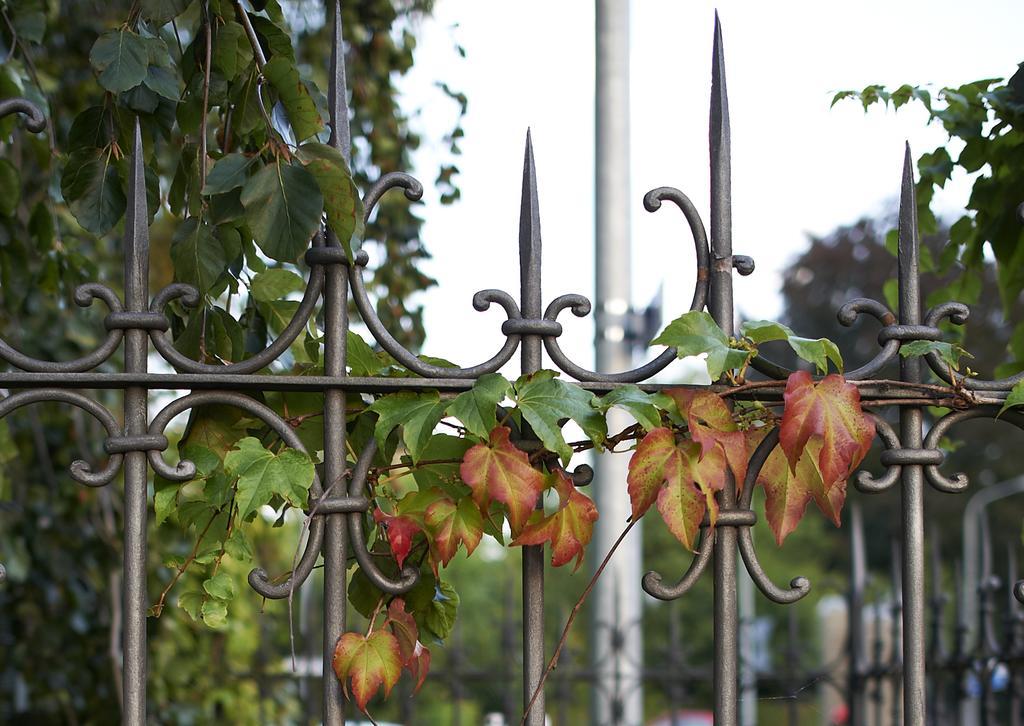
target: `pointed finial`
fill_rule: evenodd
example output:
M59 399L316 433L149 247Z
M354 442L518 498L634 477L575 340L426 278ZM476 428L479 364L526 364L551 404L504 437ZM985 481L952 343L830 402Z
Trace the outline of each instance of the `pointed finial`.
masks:
M720 327L730 334L733 328L731 201L731 164L730 127L721 23L716 10L714 31L709 136L711 175L711 208L710 221L712 264L711 292L707 309Z
M125 308L130 311L144 311L148 309L148 258L149 252L148 217L144 160L144 153L139 120L135 119L133 147L130 162L128 185L128 203L126 212L124 232L125 266Z
M908 141L905 148L899 211L898 244L898 265L900 288L900 321L905 324L918 324L920 316L920 306L918 278L919 264L919 245L917 223L916 196L913 173L913 161Z
M710 132L712 153L724 158L724 162L728 170L731 153L730 144L730 126L722 30L720 18L716 9L715 14L712 68L712 86Z
M521 281L521 303L523 316L528 319L538 319L542 316L540 283L541 279L541 236L536 173L531 132L527 129L523 175L519 234Z
M340 0L335 0L333 18L332 51L328 96L331 130L330 145L340 150L346 161L351 163L351 136L347 98L347 89L344 53L343 27Z

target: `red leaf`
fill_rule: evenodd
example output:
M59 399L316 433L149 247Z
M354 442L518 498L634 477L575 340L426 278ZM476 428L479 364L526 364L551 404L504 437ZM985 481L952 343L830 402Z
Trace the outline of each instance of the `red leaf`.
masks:
M518 537L511 542L513 546L542 544L551 541L552 549L552 566L559 567L576 558L574 572L582 562L585 552L585 548L591 539L594 523L598 518L598 512L593 500L576 490L570 478L560 470L555 470L552 475L556 478L556 488L559 493L561 505L558 511L545 518L542 513L527 525Z
M814 383L809 372L799 371L790 375L784 395L785 405L780 431L780 443L793 471L811 436L819 436L823 445L816 461L827 491L837 484L846 480L867 453L875 434L874 421L861 410L859 390L838 374L828 375L818 383Z
M423 683L429 670L430 660L430 651L418 640L418 628L412 615L406 610L404 600L400 598L394 598L388 608L388 618L386 622L390 627L398 643L402 666L407 668L417 684L414 692L419 690Z
M630 462L627 482L632 504L634 519L644 514L653 502L657 501L659 511L670 530L685 546L692 550L705 512L709 512L709 520L713 527L719 509L713 494L724 487L728 465L723 447L714 446L701 456L701 446L693 442L676 443L674 434L670 429L660 428L651 431L640 443Z
M374 510L374 518L378 523L382 523L387 535L389 546L399 568L403 566L405 560L411 550L413 538L417 532L421 531L421 525L410 517L389 515L378 508Z
M510 429L499 425L491 431L488 444L478 444L467 451L460 467L461 478L472 489L474 501L484 511L492 498L506 505L513 534L521 532L534 509L544 486L543 475L531 466L527 455L509 441Z
M715 393L690 389L672 389L667 392L676 402L681 414L685 416L691 437L701 446L701 459L712 448L717 446L721 448L734 475L738 493L742 490L748 462L747 450L744 432L740 431L727 404Z
M681 450L676 470L666 471L666 485L659 491L657 501L658 510L669 529L684 546L691 550L695 549L699 528L707 511L712 528L717 518L718 504L713 493L724 488L727 462L720 448L713 448L701 460L699 445L687 441Z
M383 685L385 698L389 694L400 677L402 667L398 642L393 634L385 629L379 629L368 636L350 632L342 635L336 645L332 663L336 675L347 691L350 681L352 694L358 707L365 713L367 704Z
M413 695L419 691L426 679L429 669L431 661L430 650L417 641L413 657L407 666L416 683L413 693Z
M778 447L771 452L759 474L758 481L764 488L766 496L765 509L769 526L779 546L793 532L803 517L809 500L813 499L819 508L836 526L840 526L840 515L846 494L846 485L844 480L826 488L816 465L822 446L820 438L815 436L808 441L803 454L798 460L795 470L789 467L784 452Z
M397 597L388 605L388 617L386 624L390 625L393 633L398 643L402 664L407 665L413 654L418 637L418 628L412 615L406 611L404 599Z
M457 503L448 497L444 497L431 504L426 510L424 517L431 543L442 565L447 565L455 555L460 543L465 545L467 554L471 555L480 541L483 533L483 518L479 510L471 499L463 498Z
M669 428L657 428L651 430L639 443L629 462L627 480L627 490L631 500L633 521L643 516L657 498L659 490L667 477L666 469L673 471L680 466L677 460L683 455L676 445L674 433Z

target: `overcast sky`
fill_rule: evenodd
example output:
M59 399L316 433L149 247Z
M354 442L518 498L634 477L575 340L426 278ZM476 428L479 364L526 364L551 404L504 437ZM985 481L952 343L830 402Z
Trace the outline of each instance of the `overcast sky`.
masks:
M779 315L779 271L807 245L807 234L825 234L837 226L890 210L898 193L904 140L917 155L944 142L942 129L925 127L925 112L915 109L864 112L852 101L828 108L834 91L873 83L950 85L986 77L1007 77L1024 58L1024 3L988 1L755 3L725 1L717 4L723 24L733 141L734 251L755 257L757 272L736 282L737 309L748 316L771 318ZM425 148L417 155L417 174L427 187L424 238L434 258L425 268L441 284L423 297L428 335L425 351L467 365L483 361L500 347L502 312L475 313L469 301L476 290L495 286L518 296L517 230L523 147L527 127L533 127L544 245L544 302L569 291L593 297L594 15L592 2L557 0L499 3L488 0L438 0L434 17L421 26L415 68L403 84L406 107L421 110L416 123L435 138L450 126L455 110L433 86L441 78L470 99L458 181L463 197L455 206L441 207L430 190L438 149ZM704 2L638 0L631 5L633 301L642 307L664 283L666 322L686 310L693 291L693 251L684 220L668 206L653 216L642 209L641 196L653 186L676 186L692 198L708 225L708 108L714 4ZM593 322L567 317L562 345L581 365L592 362ZM951 214L967 201L969 179L955 181L938 201ZM466 60L455 55L455 41L466 48ZM827 336L826 330L799 333Z

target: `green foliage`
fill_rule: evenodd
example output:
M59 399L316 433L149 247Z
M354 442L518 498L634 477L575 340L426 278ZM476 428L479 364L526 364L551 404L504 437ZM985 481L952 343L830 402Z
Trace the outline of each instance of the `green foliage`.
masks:
M835 95L833 104L845 98L860 100L866 110L875 103L899 107L915 100L929 113L929 123L941 125L952 143L922 154L918 160L917 200L920 232L925 236L937 231L939 224L932 206L935 193L957 172L973 176L971 193L964 214L950 226L948 244L934 264L940 272L958 270L955 280L932 296L929 302L952 298L968 304L978 302L987 246L996 259L998 286L1005 310L1009 311L1024 291L1024 225L1019 215L1010 214L1024 199L1024 63L1009 79L985 78L955 87L944 87L933 93L919 86L904 85L891 92L876 84L859 91L843 91ZM1009 346L1012 363L1002 366L997 375L1008 375L1024 369L1024 323L1018 323ZM949 148L963 146L955 157Z

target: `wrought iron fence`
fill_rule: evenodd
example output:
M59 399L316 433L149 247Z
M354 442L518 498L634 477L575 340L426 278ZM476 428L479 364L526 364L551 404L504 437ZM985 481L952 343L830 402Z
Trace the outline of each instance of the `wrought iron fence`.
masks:
M196 469L188 460L170 466L161 455L168 448L167 427L178 414L212 403L235 407L266 423L289 447L304 448L289 424L251 394L264 391L311 391L323 394L324 468L310 489L308 542L293 572L282 581L257 568L249 577L251 587L266 598L284 598L306 579L323 556L323 664L329 674L334 644L346 628L346 562L351 552L374 584L387 593L401 593L413 584L416 572L406 569L396 579L385 576L369 556L364 538L365 484L374 444L361 454L350 477L346 475L346 393L433 389L448 393L467 390L479 376L501 369L518 351L523 373L541 370L545 351L552 364L591 391L607 391L624 382L646 383L677 357L672 348L632 371L593 372L573 362L559 345L562 311L585 317L591 304L583 295L565 294L544 305L541 292L541 233L535 164L529 134L526 141L519 234L521 281L518 301L506 291L483 290L472 301L478 311L496 304L505 311L503 347L488 360L468 368L447 368L424 361L400 344L379 319L364 283L365 252L350 263L334 234L324 227L304 255L311 272L294 318L265 350L238 362L214 366L186 358L172 347L164 308L174 300L191 307L200 302L195 288L174 283L150 296L146 194L140 131L136 124L124 238L124 300L100 282L79 287L74 300L84 307L97 300L107 306L105 341L90 354L62 363L35 359L0 341L0 357L13 368L0 374L0 386L14 391L0 402L0 418L28 404L51 400L80 408L105 428L106 465L72 464L71 476L85 486L102 487L124 472L123 723L146 723L146 567L149 470L176 482L190 480ZM943 473L939 440L963 420L995 416L1010 389L1024 374L996 380L960 377L932 353L922 359L898 357L901 344L941 338L940 322L966 323L969 310L958 303L944 303L923 313L919 285L919 252L911 158L908 147L902 179L898 255L899 309L894 313L877 300L855 299L841 308L838 321L849 326L862 314L878 320L880 350L870 361L846 374L872 409L898 409L898 428L875 415L884 475L859 474L855 484L865 494L900 487L903 523L899 532L899 608L892 610L901 641L897 663L855 655L851 676L852 723L866 723L864 694L887 677L902 695L897 714L904 724L923 724L942 707L935 680L929 697L927 669L929 662L955 682L968 670L978 670L983 685L1001 662L1011 667L1015 709L1019 711L1020 624L1016 613L1006 625L1007 636L999 645L989 619L984 621L985 636L973 653L944 647L936 629L928 638L924 494L925 482L945 493L965 490L968 477ZM644 590L664 601L682 597L710 566L713 585L714 656L711 672L715 723L731 726L739 723L741 665L737 589L740 560L762 594L778 604L793 603L807 594L811 583L799 576L783 587L773 583L760 565L751 532L753 482L778 438L772 433L752 456L744 488L731 481L721 493L717 527L705 530L695 558L681 578L671 583L654 571L641 579ZM733 272L753 273L752 258L732 254L729 114L722 35L716 19L710 107L710 236L692 202L680 191L664 186L646 194L643 205L653 213L667 200L681 211L694 239L697 269L691 310L707 309L726 334L734 332ZM543 547L527 546L522 555L521 623L523 702L528 704L545 668ZM346 345L350 299L378 345L418 377L395 379L346 375ZM321 304L325 369L322 375L280 376L258 373L283 354L306 325ZM348 158L350 149L340 7L335 3L329 102L332 145ZM940 393L923 383L924 362L940 379L974 393L973 404L940 417L925 435L922 412ZM408 174L390 172L368 190L363 201L367 219L384 193L399 188L410 201L420 199L423 186ZM343 724L345 701L337 679L323 679L323 723ZM0 102L0 114L25 113L29 128L40 128L42 113L25 99ZM123 420L81 390L123 390ZM784 379L790 370L757 357L751 364L770 379ZM192 391L151 413L152 393L159 391ZM899 358L899 385L873 378L887 364ZM124 369L116 374L96 370L123 347ZM538 726L544 722L545 706L542 694L525 723ZM983 617L990 618L994 586L980 589ZM149 371L153 350L176 372ZM1024 428L1024 415L1010 411L998 419ZM781 387L758 392L762 399L781 396ZM664 678L671 689L686 679Z

